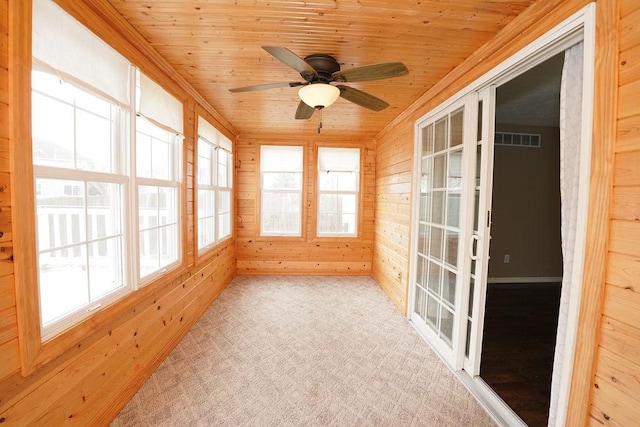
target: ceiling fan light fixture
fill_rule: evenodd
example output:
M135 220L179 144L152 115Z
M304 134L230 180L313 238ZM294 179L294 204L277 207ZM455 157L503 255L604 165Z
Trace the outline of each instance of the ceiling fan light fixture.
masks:
M298 93L300 98L304 103L313 108L324 108L329 106L335 102L340 95L340 89L329 84L323 83L314 83L302 87Z

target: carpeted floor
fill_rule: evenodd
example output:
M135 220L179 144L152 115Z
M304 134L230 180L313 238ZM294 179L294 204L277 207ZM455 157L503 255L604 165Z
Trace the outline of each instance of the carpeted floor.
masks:
M258 277L238 276L234 280L114 420L111 426L359 426L494 426L492 420L427 345L370 277Z

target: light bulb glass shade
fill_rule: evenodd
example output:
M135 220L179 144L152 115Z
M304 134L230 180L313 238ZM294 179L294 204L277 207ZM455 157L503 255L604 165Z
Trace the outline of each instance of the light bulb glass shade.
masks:
M321 108L328 107L336 101L340 95L340 91L337 87L324 83L317 83L304 86L299 90L299 96L302 101L311 107L316 108L320 107Z

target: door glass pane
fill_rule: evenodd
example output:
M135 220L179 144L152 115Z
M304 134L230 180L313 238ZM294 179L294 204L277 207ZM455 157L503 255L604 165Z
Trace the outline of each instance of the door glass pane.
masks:
M468 320L467 325L466 337L465 354L466 357L469 357L470 341L472 327L472 323L471 320Z
M446 154L442 154L440 155L436 155L433 162L433 188L445 188L445 180L447 160Z
M451 146L453 147L461 145L463 141L463 110L459 110L459 111L451 115Z
M455 301L456 285L456 278L457 276L454 272L447 270L444 271L442 292L443 300L453 309Z
M438 265L434 263L430 262L429 264L428 279L428 289L436 295L440 295L440 284L441 272L442 268Z
M448 188L462 188L462 150L458 149L449 153L449 157L447 179L448 183L447 184Z
M476 158L475 175L476 181L475 183L476 187L480 187L481 164L481 155L482 145L478 145L477 147L476 154Z
M421 171L421 192L423 193L428 191L428 189L432 188L432 178L433 180L432 164L433 160L431 156L422 160Z
M477 132L477 136L476 141L481 141L482 139L482 129L483 109L483 102L481 99L478 103L478 113Z
M436 227L431 227L430 246L430 251L429 255L433 258L438 260L442 260L443 229Z
M422 135L422 156L433 154L434 150L433 127L433 125L429 125L423 130Z
M441 306L440 320L440 324L441 336L450 346L452 342L454 316L453 312L449 310L446 306Z
M417 249L419 253L424 255L427 254L428 250L429 227L423 223L419 225L418 247Z
M434 297L429 294L427 299L426 316L426 322L433 328L437 330L438 328L437 322L438 316L439 303Z
M434 150L436 153L441 151L447 148L447 134L448 120L448 116L441 119L435 123L435 133Z
M419 314L419 315L424 321L426 314L426 291L422 288L418 286L416 287L415 306L415 312Z
M447 225L453 227L459 227L460 219L460 204L461 192L458 191L454 192L449 192L447 195L447 207L446 205L447 213Z
M442 224L444 219L444 213L445 203L444 199L445 195L444 191L434 191L432 194L433 199L432 201L431 218L431 222L435 224Z
M474 231L478 231L479 219L479 201L480 193L479 189L475 189L474 202Z
M418 284L425 288L426 288L427 284L426 266L426 262L424 258L422 256L418 256L417 269L417 276L416 274L417 279L416 279Z
M457 265L457 259L459 240L459 233L457 232L446 230L445 251L445 262L451 266Z
M421 193L421 198L420 217L420 221L425 222L429 222L431 218L431 197L432 197L431 193L427 192L428 193Z
M469 300L468 303L469 303L468 308L468 316L472 318L473 312L473 303L474 295L475 279L471 277L470 282Z

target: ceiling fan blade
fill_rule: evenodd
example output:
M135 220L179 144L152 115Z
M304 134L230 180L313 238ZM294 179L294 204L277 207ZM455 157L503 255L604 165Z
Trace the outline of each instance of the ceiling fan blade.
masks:
M229 90L230 92L235 93L240 92L255 91L275 88L288 87L293 87L300 86L306 84L301 82L284 82L282 83L275 83L255 85L230 89Z
M332 74L332 78L334 81L345 82L352 82L369 81L397 77L407 75L409 72L405 65L401 62L392 62L386 63L374 64L350 69L342 71L338 71Z
M340 90L340 96L345 99L360 106L376 111L381 111L390 105L388 103L378 98L363 91L350 87L342 85L336 85Z
M306 81L310 81L312 77L317 77L317 71L301 58L287 48L275 46L262 46L262 48L277 59L299 72Z
M295 116L296 119L304 119L302 120L310 119L313 114L315 110L314 108L309 106L301 100L297 108Z

